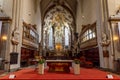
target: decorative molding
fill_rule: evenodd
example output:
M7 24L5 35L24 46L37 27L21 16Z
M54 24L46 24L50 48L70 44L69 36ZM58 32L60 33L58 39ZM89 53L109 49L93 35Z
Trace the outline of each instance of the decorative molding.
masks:
M0 21L7 21L11 22L13 20L9 18L11 17L0 17Z
M33 47L38 48L38 44L36 44L28 40L24 39L21 41L23 41L22 44L25 45Z
M114 21L120 21L120 17L118 17L113 16L112 18L111 16L108 20L109 22Z
M29 48L30 47L37 48L38 50L39 43L38 39L39 41L39 36L35 27L36 27L36 25L32 25L25 22L23 22L23 29L22 42L23 45L21 46L25 46Z
M81 32L82 30L81 35L87 30L93 28L93 26L96 26L96 22L95 22L92 24L82 25L82 29Z
M30 28L36 32L37 28L36 29L36 24L32 25L33 24L29 24L23 21L23 25L29 28Z

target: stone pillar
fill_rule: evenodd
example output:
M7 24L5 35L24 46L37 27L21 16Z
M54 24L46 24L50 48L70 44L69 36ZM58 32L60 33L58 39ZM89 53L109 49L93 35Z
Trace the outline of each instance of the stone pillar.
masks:
M13 64L13 66L11 63L10 68L11 70L18 69L20 66L21 53L22 39L22 32L23 28L20 26L23 26L23 22L22 18L23 14L23 0L13 0L13 11L12 15L13 15L12 23L12 27L11 32L12 30L12 36L11 34L12 38L12 41L13 39L11 47L10 51L11 49L10 53L13 52L14 46L15 48L15 52L19 53L18 56L18 60L17 64ZM11 39L10 40L11 42ZM14 42L16 43L13 43Z
M104 61L104 68L109 68L109 51L107 49L103 49L103 53Z
M102 0L96 0L97 2L97 9L96 14L98 15L97 18L96 31L97 29L97 36L100 36L98 37L97 38L98 45L99 51L99 55L100 67L104 67L103 55L103 51L100 43L101 41L101 35L102 37L101 33L103 30L103 20L102 22L103 18L103 14L102 7L103 9Z
M107 39L104 41L102 39L102 32L106 34L108 37L110 34L110 32L108 28L109 27L108 22L108 10L107 6L108 8L107 4L107 0L97 0L97 16L98 14L97 19L97 36L100 36L98 37L97 38L98 45L99 51L100 63L100 67L105 68L111 68L107 65L109 65L110 57L108 57L111 56L112 50L109 49L109 46L102 46L101 46L101 42L103 42L103 44L102 45L104 45L104 42L106 45L106 41L109 39ZM108 54L109 56L107 56L105 55ZM113 62L110 63L113 65ZM108 52L110 53L106 53L107 52Z

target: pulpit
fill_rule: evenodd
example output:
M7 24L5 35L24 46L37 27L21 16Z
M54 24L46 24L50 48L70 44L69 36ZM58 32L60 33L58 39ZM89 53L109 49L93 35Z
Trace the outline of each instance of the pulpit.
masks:
M72 65L73 60L46 60L47 64L48 67L49 65L49 72L64 72L69 73L70 72L70 68Z

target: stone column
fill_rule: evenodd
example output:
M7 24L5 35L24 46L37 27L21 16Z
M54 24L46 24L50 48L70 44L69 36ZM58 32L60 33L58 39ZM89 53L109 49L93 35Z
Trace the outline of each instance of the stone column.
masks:
M107 35L105 34L102 35L102 40L101 44L103 51L103 57L104 61L103 59L104 63L104 68L109 68L109 53L108 49L107 49L110 43L110 40L107 39Z
M109 46L107 47L108 46L104 47L106 46L101 46L101 42L105 42L108 40L104 41L102 39L102 32L109 36L108 23L108 11L107 4L107 0L96 0L97 2L97 11L96 9L97 17L97 23L96 28L97 32L97 36L100 36L98 37L97 38L98 45L99 51L100 63L100 67L104 68L108 67L106 68L110 68L106 65L109 65L109 59L110 57L105 55L105 54L109 54L113 52L107 48L109 48ZM107 50L104 49L105 47L106 49ZM111 64L113 64L112 62ZM110 53L107 53L108 52Z
M102 1L104 0L95 0L97 1L96 5L97 3L97 7L96 14L98 15L97 18L96 28L97 32L97 36L100 36L98 37L97 38L98 45L99 51L99 57L100 63L100 67L104 67L104 64L103 61L104 63L103 58L103 51L100 43L102 39L101 38L102 34L101 36L101 32L103 31L103 20L102 22L103 18L103 12L102 7L103 9Z

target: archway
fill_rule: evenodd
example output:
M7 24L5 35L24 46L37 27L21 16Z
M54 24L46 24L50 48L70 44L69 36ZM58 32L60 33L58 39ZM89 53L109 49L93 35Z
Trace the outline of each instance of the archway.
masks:
M52 54L52 55L63 56L65 51L68 50L72 49L71 48L71 43L73 30L72 26L73 28L73 17L70 12L60 5L57 5L55 6L47 12L44 18L43 33L43 50L52 51L56 52L56 54Z

